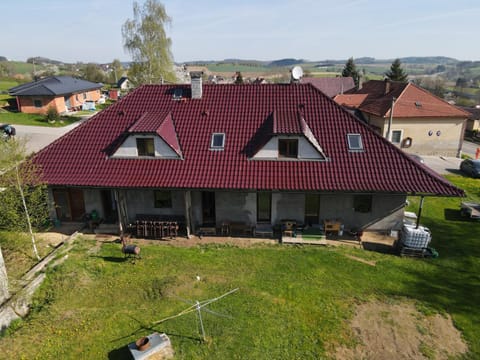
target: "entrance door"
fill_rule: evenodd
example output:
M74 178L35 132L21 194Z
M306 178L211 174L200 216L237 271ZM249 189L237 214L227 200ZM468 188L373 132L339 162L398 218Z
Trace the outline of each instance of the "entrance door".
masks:
M53 189L53 195L56 206L57 217L61 220L66 221L81 221L85 214L85 207L83 195L83 191L78 189Z
M215 206L215 193L213 192L202 192L202 209L203 225L211 225L215 226L216 219Z
M319 222L319 211L320 199L319 194L306 194L305 197L305 224L318 224Z
M108 223L112 224L117 222L118 216L118 215L115 202L111 190L102 190L101 193L102 202L104 218L105 218L105 222Z

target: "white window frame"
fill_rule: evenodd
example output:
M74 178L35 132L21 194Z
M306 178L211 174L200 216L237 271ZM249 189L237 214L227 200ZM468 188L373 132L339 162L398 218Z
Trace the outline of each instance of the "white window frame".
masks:
M364 150L362 138L361 134L357 133L348 133L347 135L347 139L349 150L354 151L362 151ZM358 137L358 141L359 145L358 147L353 147L351 142L351 138L355 136L356 137Z
M400 145L402 143L403 135L403 129L393 129L391 132L391 141L393 144ZM393 135L396 131L396 133L400 132L400 138L398 142L394 141L394 135Z
M210 149L215 150L223 150L225 146L225 142L226 138L225 133L212 133L211 141L210 145ZM215 138L219 136L223 137L222 138L222 143L220 146L216 145L214 145L215 141Z

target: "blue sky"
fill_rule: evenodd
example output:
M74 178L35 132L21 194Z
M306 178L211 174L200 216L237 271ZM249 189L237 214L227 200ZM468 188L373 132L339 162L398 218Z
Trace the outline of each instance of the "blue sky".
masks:
M480 0L405 0L401 1L367 0L162 0L172 21L167 31L172 40L172 53L176 62L196 60L221 60L228 58L271 60L290 57L311 60L358 58L366 56L384 59L411 56L448 56L463 60L480 60L479 32ZM67 62L110 62L114 59L129 61L131 56L123 50L121 31L122 24L133 15L131 0L16 0L2 3L0 23L3 30L0 45L0 56L5 56L9 59L25 61L28 57L41 56Z

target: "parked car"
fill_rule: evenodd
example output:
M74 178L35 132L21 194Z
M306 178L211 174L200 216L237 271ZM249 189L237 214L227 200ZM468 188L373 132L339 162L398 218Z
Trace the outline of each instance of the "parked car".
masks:
M410 157L418 162L423 164L425 163L424 159L420 156L416 154L410 154Z
M474 178L480 178L480 159L478 160L466 159L461 162L460 166L460 170L466 174Z

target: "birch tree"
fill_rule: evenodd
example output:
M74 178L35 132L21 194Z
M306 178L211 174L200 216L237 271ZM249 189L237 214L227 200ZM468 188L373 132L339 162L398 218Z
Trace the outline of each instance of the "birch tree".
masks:
M124 42L124 49L131 54L133 62L128 73L129 79L134 85L161 83L164 81L174 82L176 79L173 69L173 57L170 50L171 44L171 39L166 35L165 27L171 23L171 18L168 16L164 7L158 0L146 0L142 7L136 2L133 3L133 19L129 19L122 25L122 34Z

